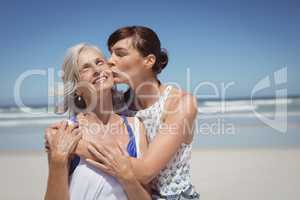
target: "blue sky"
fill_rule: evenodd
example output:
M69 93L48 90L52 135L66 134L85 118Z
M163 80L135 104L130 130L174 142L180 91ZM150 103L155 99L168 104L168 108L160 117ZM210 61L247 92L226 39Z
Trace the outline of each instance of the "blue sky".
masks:
M259 80L281 68L287 66L288 70L288 83L281 87L288 87L288 95L300 95L299 83L300 67L300 3L296 0L284 0L220 1L211 0L185 1L117 1L1 1L0 14L0 64L1 70L0 87L1 91L0 105L6 105L14 102L13 91L16 79L26 70L35 69L45 70L52 67L59 71L66 48L80 42L87 42L95 44L101 47L106 55L110 56L106 46L107 37L117 28L128 25L142 25L151 27L157 32L161 40L162 46L169 50L170 63L159 77L164 82L176 82L184 88L193 90L200 82L209 81L217 86L221 90L221 83L235 82L227 91L226 97L249 97L254 86ZM47 78L43 76L34 76L25 80L21 88L21 96L27 103L47 103ZM257 95L270 96L275 95L273 86ZM212 89L203 87L197 92L204 95L212 93ZM191 86L187 85L186 68L190 68L191 76Z

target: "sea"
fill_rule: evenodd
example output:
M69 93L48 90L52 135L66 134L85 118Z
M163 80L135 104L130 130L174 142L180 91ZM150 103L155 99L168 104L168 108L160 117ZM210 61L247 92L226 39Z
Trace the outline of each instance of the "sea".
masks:
M210 99L198 99L198 114L193 131L194 133L193 148L293 148L300 147L300 97L289 97L287 98L265 98L247 99L243 98L237 99L216 100ZM37 106L20 107L4 106L0 107L0 150L43 150L45 129L51 124L68 118L68 114L55 114L53 107L42 105Z

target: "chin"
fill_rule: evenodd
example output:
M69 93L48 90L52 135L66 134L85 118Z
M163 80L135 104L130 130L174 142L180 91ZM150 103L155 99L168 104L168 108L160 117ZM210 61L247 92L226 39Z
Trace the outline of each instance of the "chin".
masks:
M97 91L107 91L112 89L113 87L113 83L105 83L101 85L97 88Z

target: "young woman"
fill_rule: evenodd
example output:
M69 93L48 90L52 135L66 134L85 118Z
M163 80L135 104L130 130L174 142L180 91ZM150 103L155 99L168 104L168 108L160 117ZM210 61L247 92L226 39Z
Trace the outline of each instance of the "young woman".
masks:
M114 73L115 83L127 83L130 87L130 91L124 95L128 105L129 113L139 117L144 123L149 144L148 148L142 158L130 158L134 174L137 180L144 184L152 183L152 199L199 199L199 195L194 189L191 182L190 166L193 134L193 127L197 114L197 101L191 94L170 85L161 84L157 76L166 66L168 62L168 56L161 48L160 40L155 32L149 28L140 26L132 26L118 29L108 38L108 47L111 53L109 63ZM94 155L97 159L87 159L87 162L107 173L117 177L118 167L111 164L115 159L122 157L122 152L117 153L112 151L113 147L108 147L106 144L92 143Z
M49 173L47 191L45 197L46 200L52 200L56 199L65 200L88 200L92 199L115 200L124 200L128 199L132 200L151 199L149 194L135 178L131 169L131 164L127 156L118 157L117 155L121 155L128 154L139 159L147 147L147 143L143 126L137 118L121 116L114 113L112 100L113 90L113 79L112 72L109 68L100 50L96 47L84 44L80 44L71 48L66 56L62 69L64 73L63 78L67 95L69 100L67 104L72 113L77 113L83 108L90 113L78 113L77 118L79 125L69 124L65 122L54 125L46 131L46 138L48 145ZM117 162L112 162L117 167L114 174L116 178L109 175L100 170L93 167L86 163L83 157L96 159L93 155L93 149L87 150L86 140L93 144L105 141L105 145L112 146L118 143L113 150L117 152L115 158ZM69 180L69 165L72 154L77 154L82 156L78 165ZM102 128L102 134L94 137L100 127ZM95 142L95 138L102 139Z

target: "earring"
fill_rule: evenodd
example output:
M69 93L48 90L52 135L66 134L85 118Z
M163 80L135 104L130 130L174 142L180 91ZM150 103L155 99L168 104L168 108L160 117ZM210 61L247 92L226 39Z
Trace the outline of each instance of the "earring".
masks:
M83 98L77 94L75 92L74 99L74 103L77 108L81 109L85 109L86 108L86 104Z

